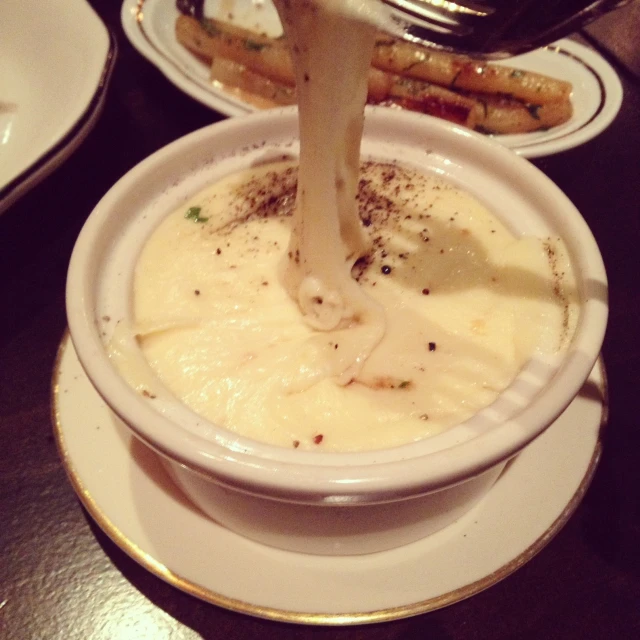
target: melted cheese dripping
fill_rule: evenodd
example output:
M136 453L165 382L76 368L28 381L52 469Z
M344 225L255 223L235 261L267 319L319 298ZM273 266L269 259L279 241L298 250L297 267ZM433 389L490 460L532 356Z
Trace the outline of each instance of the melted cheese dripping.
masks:
M282 281L291 296L298 304L307 324L318 331L340 333L348 329L347 349L332 358L329 369L323 373L334 376L345 385L354 378L385 332L384 310L364 293L350 275L353 264L371 248L358 216L356 202L360 148L367 91L367 76L374 44L376 29L365 21L370 15L371 2L358 3L335 0L275 0L292 51L298 95L300 138L300 164L297 199L289 248L282 269ZM324 343L327 335L316 338Z

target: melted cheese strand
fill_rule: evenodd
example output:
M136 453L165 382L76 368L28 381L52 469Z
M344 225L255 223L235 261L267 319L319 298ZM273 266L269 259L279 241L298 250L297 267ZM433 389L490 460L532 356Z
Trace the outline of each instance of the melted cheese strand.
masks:
M353 263L368 251L370 244L358 216L356 201L360 148L367 91L367 76L376 33L375 28L365 22L367 13L360 14L360 3L346 3L333 0L303 0L296 2L276 0L276 5L291 47L298 90L301 152L297 199L289 248L282 271L282 283L298 304L308 325L322 332L349 329L349 350L332 359L330 373L343 383L349 382L357 375L366 359L385 334L384 310L363 293L350 274Z

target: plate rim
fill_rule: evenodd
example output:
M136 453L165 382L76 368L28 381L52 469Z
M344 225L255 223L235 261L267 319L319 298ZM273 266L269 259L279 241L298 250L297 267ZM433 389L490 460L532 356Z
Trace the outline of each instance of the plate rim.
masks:
M0 185L0 214L7 210L17 201L64 162L80 144L95 125L104 106L106 95L117 57L118 50L116 37L111 29L107 28L92 6L87 2L87 7L91 10L92 20L95 19L94 25L99 29L103 29L107 37L107 46L100 73L96 75L95 88L90 99L77 119L70 125L62 136L48 148L43 150L34 160L19 173L7 182Z

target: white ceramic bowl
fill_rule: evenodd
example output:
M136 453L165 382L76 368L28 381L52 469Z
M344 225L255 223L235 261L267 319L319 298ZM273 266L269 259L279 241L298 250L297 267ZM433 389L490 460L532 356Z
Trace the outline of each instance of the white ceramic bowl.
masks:
M67 312L72 341L89 379L117 416L141 439L161 455L176 482L205 513L237 532L270 545L308 553L348 554L378 551L414 541L451 523L480 500L496 479L506 462L546 429L574 398L589 374L600 351L607 319L607 288L604 267L597 245L582 217L562 192L531 164L484 137L428 117L382 109L368 110L362 156L395 161L438 173L478 197L517 234L559 235L566 241L581 295L580 319L571 345L557 368L533 360L494 404L468 421L432 438L395 448L361 453L316 453L276 447L250 440L208 423L206 438L202 436L202 418L174 399L167 390L151 401L131 389L110 363L104 346L116 321L131 316L132 272L141 247L161 219L211 182L254 163L297 153L297 118L295 109L282 109L226 121L200 130L171 144L135 167L106 194L86 222L72 255L67 284Z

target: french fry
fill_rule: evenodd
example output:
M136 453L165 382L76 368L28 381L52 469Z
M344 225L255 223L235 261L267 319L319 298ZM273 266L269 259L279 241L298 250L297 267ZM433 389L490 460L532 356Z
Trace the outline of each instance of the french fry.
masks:
M570 100L571 84L530 72L474 61L468 58L430 51L385 36L377 41L369 75L368 103L399 107L439 117L473 129L499 134L525 133L557 126L572 117L572 106ZM180 43L210 66L212 79L243 99L261 108L277 105L292 104L295 100L295 79L290 55L284 38L275 39L213 19L198 20L181 14L176 23L176 37Z
M259 74L284 85L293 86L295 82L292 64L286 43L282 40L267 39L263 36L251 34L251 38L243 34L244 30L235 27L231 30L220 22L209 19L202 23L192 17L181 15L176 22L176 37L181 44L200 57L210 62L218 56L232 60Z
M295 88L278 83L248 69L243 65L228 59L216 56L212 61L210 69L210 77L212 81L220 83L226 90L236 94L242 99L251 103L260 108L267 108L275 106L291 105L296 103L296 95Z
M398 76L391 76L393 80L386 98L383 103L392 104L409 110L416 111L444 119L473 129L477 126L484 113L482 106L478 100L457 94L442 87Z
M202 23L192 17L180 15L176 23L176 38L181 44L210 65L214 59L223 58L236 62L250 71L263 76L277 84L293 87L295 83L294 73L286 41L271 39L244 29L215 20L209 19ZM369 73L369 94L375 101L380 101L387 95L391 81L385 72L372 68Z
M504 94L527 103L538 104L568 100L572 89L570 83L535 73L505 66L486 63L468 58L425 49L416 45L389 37L380 37L376 43L372 60L372 66L388 72L430 82L452 89L460 89L477 93Z
M479 100L483 107L483 112L476 126L487 133L500 134L527 133L551 128L566 122L572 116L572 107L570 101L564 100L538 105L526 104L496 96L482 96Z

